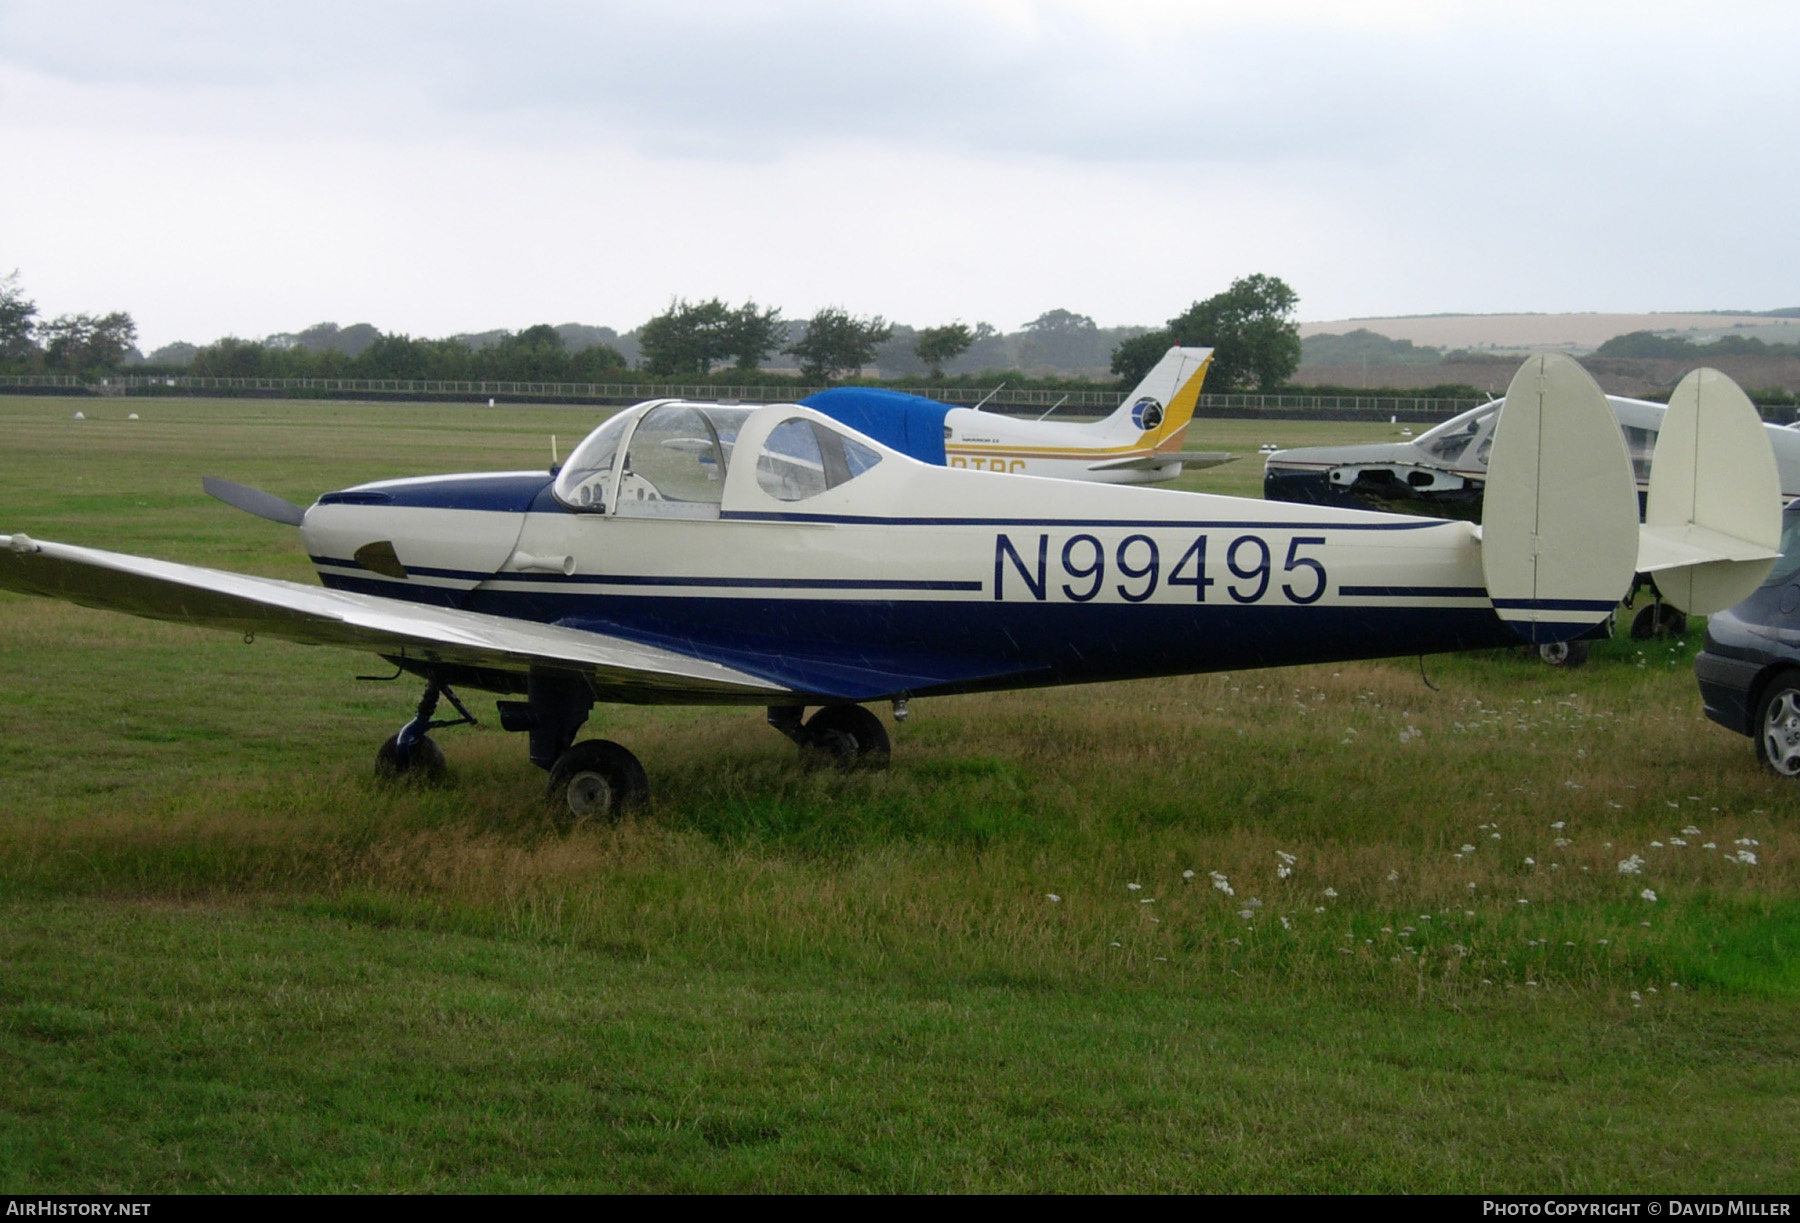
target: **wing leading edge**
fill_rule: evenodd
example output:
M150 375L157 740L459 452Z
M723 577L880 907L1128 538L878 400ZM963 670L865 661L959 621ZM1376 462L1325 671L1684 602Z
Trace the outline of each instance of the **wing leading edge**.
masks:
M173 622L272 636L299 643L341 646L450 664L515 670L546 665L587 674L601 699L640 703L765 701L788 693L784 686L725 665L609 635L209 569L11 535L0 539L0 588Z

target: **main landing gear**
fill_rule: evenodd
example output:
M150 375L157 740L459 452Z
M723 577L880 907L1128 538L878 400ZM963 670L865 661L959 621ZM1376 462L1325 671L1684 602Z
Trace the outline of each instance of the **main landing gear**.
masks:
M809 719L803 719L804 706L769 706L767 713L768 723L799 745L803 762L813 767L833 767L841 771L859 770L878 771L888 768L891 752L889 737L878 717L860 705L839 704L823 706Z
M531 761L548 772L545 800L551 817L561 828L596 821L613 821L649 800L649 782L642 764L628 749L607 739L575 740L595 704L593 693L582 676L535 668L527 677L526 700L502 700L497 703L503 730L528 734ZM862 706L836 703L819 708L807 719L803 705L770 706L767 722L799 745L802 761L810 767L878 771L889 766L891 741L879 717ZM375 761L378 776L435 780L445 773L445 757L428 732L477 722L440 673L427 673L427 685L412 719L380 747ZM440 699L447 700L460 716L446 721L435 718ZM906 701L895 700L895 720L905 719Z

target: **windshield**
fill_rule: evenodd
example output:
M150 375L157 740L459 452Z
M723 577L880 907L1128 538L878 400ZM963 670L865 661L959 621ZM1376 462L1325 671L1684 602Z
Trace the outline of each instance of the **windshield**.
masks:
M555 497L569 508L587 512L601 512L605 510L612 472L619 447L629 425L629 413L618 413L594 430L572 453L555 480L553 491Z
M1496 402L1463 413L1428 431L1417 440L1416 444L1439 461L1449 463L1460 459L1473 441L1486 430L1501 405Z

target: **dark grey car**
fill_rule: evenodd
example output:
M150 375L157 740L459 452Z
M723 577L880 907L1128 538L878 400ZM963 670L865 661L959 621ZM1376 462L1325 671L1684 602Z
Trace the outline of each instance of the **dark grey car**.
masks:
M1782 554L1761 586L1739 604L1709 618L1703 651L1696 657L1695 668L1707 717L1754 740L1758 759L1783 776L1800 778L1800 503L1790 505L1783 515Z

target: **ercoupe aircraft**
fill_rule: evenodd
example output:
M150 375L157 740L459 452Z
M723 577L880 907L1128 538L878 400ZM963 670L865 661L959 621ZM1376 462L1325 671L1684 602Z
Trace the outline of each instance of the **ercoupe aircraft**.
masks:
M1474 516L1480 507L1496 425L1504 398L1464 412L1409 441L1279 450L1265 456L1265 499L1460 517ZM1647 494L1651 461L1666 409L1660 403L1609 395L1607 400L1613 410L1629 451L1640 497ZM1768 423L1765 427L1775 457L1784 501L1800 497L1800 430Z
M897 719L914 697L1471 648L1576 637L1609 613L1637 569L1656 570L1668 596L1701 613L1731 605L1756 586L1777 554L1780 511L1772 457L1753 408L1730 380L1709 373L1683 382L1665 419L1651 479L1649 519L1640 527L1630 461L1604 395L1570 359L1533 357L1514 381L1489 459L1484 524L934 467L807 406L651 402L615 415L586 438L559 470L396 479L324 494L307 510L246 487L211 481L213 492L252 512L297 526L325 589L10 535L0 547L0 587L163 619L375 652L425 682L415 714L376 754L383 772L437 771L444 758L428 732L471 719L453 688L498 692L500 725L528 735L531 761L550 771L549 800L561 819L611 816L649 792L642 764L618 743L576 739L596 702L757 705L803 749L848 767L886 764L889 736L866 702L892 702ZM437 720L441 698L463 716Z
M932 463L999 474L1023 474L1123 484L1147 484L1171 480L1187 469L1199 469L1231 461L1230 453L1185 451L1182 447L1211 361L1212 349L1172 347L1112 414L1099 421L1084 423L1024 419L976 409L953 408L923 397L882 389L851 387L830 389L800 401L853 428Z

